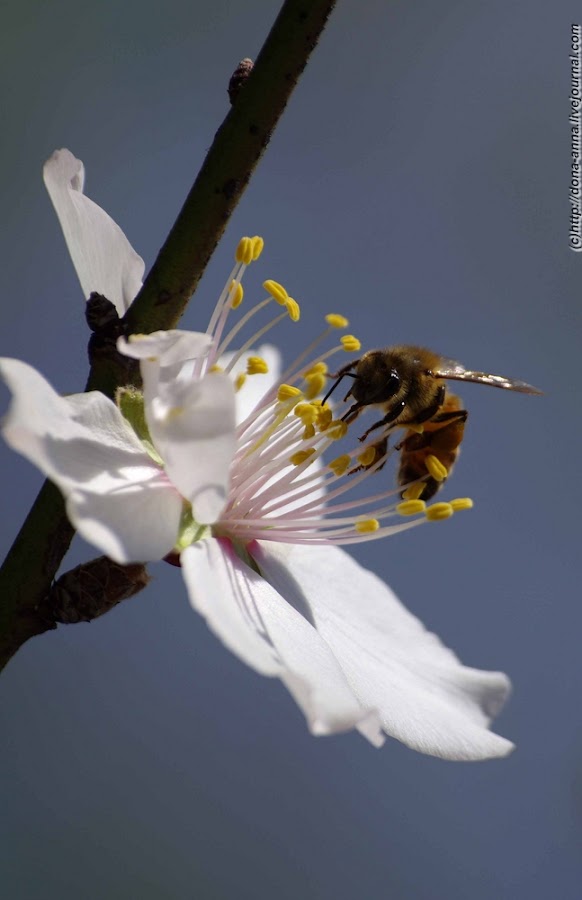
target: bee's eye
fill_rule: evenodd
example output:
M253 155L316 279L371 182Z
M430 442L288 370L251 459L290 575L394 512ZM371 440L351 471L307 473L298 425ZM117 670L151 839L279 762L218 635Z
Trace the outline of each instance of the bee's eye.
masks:
M395 395L398 391L400 387L400 378L398 372L394 369L392 369L385 385L385 389L387 397L391 397Z

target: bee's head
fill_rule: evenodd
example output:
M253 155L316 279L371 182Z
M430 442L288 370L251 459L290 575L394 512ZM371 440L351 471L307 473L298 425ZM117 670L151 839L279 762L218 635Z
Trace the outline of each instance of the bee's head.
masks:
M359 361L355 371L354 382L349 393L353 396L355 400L363 405L385 403L397 395L401 387L401 378L397 362L390 350L371 350L364 354Z

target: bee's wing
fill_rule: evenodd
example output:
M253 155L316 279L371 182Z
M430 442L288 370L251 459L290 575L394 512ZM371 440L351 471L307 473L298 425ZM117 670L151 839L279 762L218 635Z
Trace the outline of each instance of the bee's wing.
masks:
M432 370L433 376L447 379L479 383L519 392L537 395L542 395L542 391L523 381L509 378L504 376L468 370L459 362L449 359L441 359L437 367Z

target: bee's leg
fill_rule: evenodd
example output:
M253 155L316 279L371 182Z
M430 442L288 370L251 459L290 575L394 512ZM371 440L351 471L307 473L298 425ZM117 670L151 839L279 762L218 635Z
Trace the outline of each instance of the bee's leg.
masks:
M391 409L387 413L382 419L372 425L359 439L362 443L367 438L370 433L377 429L389 424L398 418L406 407L406 401L402 400Z
M388 444L389 438L387 435L371 446L375 449L375 454L374 459L367 465L361 464L353 468L347 472L349 476L365 469L368 469L375 465L377 459L380 458L385 457L381 463L376 468L376 472L380 471L385 465L387 460L386 456L388 449Z
M341 417L341 421L343 421L349 424L356 419L360 411L366 404L360 402L356 402L351 406L345 414Z
M356 367L360 360L358 359L349 363L343 367L336 373L329 373L329 377L336 379L333 384L321 402L323 406L344 377L349 375L352 377L356 377L354 373L350 371ZM346 399L350 392L348 392L345 399Z
M456 422L466 422L468 415L468 410L457 410L453 411L444 412L435 416L432 420L433 423L441 423L452 424Z
M365 469L371 468L370 466L358 465L347 472L347 475L352 475L357 473ZM375 472L381 471L384 467L386 463L386 459L376 468Z
M446 393L446 387L443 383L439 388L434 400L430 405L414 418L414 422L410 424L420 424L433 419L444 402Z

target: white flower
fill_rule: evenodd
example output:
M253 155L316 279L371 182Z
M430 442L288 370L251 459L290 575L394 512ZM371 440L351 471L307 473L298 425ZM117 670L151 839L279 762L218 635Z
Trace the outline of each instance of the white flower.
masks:
M325 384L325 359L337 350L358 348L352 337L318 356L314 347L334 328L348 323L339 316L328 316L329 328L278 378L275 353L266 349L246 360L247 377L243 372L244 356L280 318L298 319L298 306L277 282L265 281L267 296L225 334L227 319L242 298L241 276L263 247L260 239L243 239L237 251L237 261L205 333L165 332L119 341L120 351L141 360L143 400L133 392L120 392L119 407L98 392L61 398L33 368L16 360L0 360L0 370L14 397L2 431L8 443L38 466L63 491L70 519L84 537L117 562L156 560L178 552L191 603L228 647L259 673L280 677L302 709L313 734L328 734L355 727L377 747L390 734L417 750L450 759L481 759L508 754L513 745L486 728L506 698L510 685L505 675L467 668L405 608L382 581L352 560L338 545L384 536L425 520L423 503L399 504L384 481L367 497L346 500L347 492L368 480L383 459L351 478L344 474L363 449L356 446L324 467L321 456L346 429L331 420L331 411L314 401ZM140 285L139 259L114 222L80 192L82 165L65 150L48 161L44 173L85 293L98 290L124 311ZM229 349L244 325L274 299L285 311L254 333L235 355ZM401 518L412 510L418 513L412 520Z

